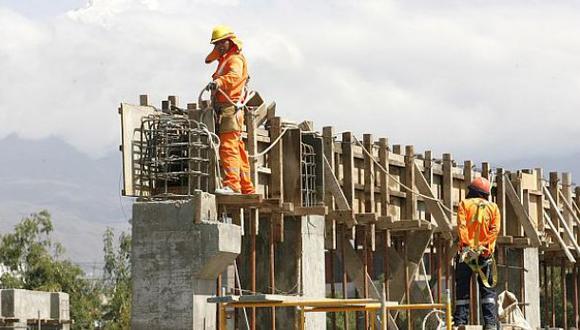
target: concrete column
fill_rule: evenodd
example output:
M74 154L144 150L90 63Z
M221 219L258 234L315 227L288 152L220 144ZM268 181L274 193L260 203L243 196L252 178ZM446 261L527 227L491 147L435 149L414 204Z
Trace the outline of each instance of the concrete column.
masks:
M528 303L525 309L525 313L526 319L534 330L541 326L540 317L541 313L540 304L540 280L539 253L537 248L528 248L523 249L524 257L524 266L527 272L524 272L524 279L525 293L524 302Z
M324 241L325 223L324 216L312 216L285 216L284 229L284 241L275 244L275 265L274 269L276 289L277 294L300 295L313 298L325 298L325 277ZM269 264L268 249L270 230L269 219L261 219L260 224L260 234L256 242L257 264L257 290L261 293L270 293L269 282ZM276 330L295 329L299 319L299 315L296 309L290 308L276 308ZM306 313L305 329L325 329L325 313ZM269 309L263 308L257 310L257 329L264 329L269 328L271 321L271 313ZM249 281L249 270L244 266L240 267L243 289L247 288ZM249 253L249 239L244 238L244 256Z
M222 272L231 264L240 252L241 240L241 227L209 220L194 224L195 204L193 200L183 201L162 201L136 202L133 207L132 240L132 259L133 295L131 325L131 329L216 329L216 306L206 302L208 297L215 295L217 275Z

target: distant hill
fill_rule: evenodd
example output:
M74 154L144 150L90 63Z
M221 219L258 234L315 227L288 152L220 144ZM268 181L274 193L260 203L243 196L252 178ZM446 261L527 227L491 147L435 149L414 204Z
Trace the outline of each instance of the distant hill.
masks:
M51 213L55 229L55 237L63 243L71 259L82 264L89 264L95 262L102 262L102 236L107 226L113 227L117 232L129 229L128 221L131 214L130 200L120 198L119 182L121 170L121 154L115 150L102 159L93 159L58 138L48 138L40 140L31 140L21 139L13 134L0 141L0 227L0 234L12 230L13 226L30 213L45 209Z

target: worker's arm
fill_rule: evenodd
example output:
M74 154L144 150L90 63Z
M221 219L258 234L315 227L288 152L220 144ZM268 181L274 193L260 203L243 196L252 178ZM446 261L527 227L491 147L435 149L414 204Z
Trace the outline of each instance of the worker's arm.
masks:
M464 203L465 202L461 201L458 207L457 220L458 235L460 243L460 248L463 247L468 246L470 245L467 227L466 212Z
M234 57L230 58L223 69L224 70L223 74L216 78L215 81L218 87L225 92L229 91L239 86L243 77L243 61L241 57L237 56L232 56Z

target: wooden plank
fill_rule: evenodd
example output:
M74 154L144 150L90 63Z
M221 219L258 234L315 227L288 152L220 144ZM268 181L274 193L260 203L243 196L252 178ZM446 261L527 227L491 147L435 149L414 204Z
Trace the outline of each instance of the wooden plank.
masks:
M544 190L545 194L548 198L551 208L556 210L556 215L564 229L565 234L567 235L569 242L566 243L571 243L574 247L578 254L580 254L580 247L577 242L570 228L563 217L556 204L554 199L551 194L548 188L544 187ZM556 233L559 231L555 231Z
M532 246L537 247L541 244L540 238L538 233L533 225L533 221L529 216L528 211L524 207L521 200L518 196L514 187L508 177L505 181L505 185L506 195L516 214L516 217L522 226L526 235L530 238Z
M416 164L414 164L415 172L415 183L418 190L421 194L431 198L425 198L423 199L427 208L434 218L438 226L440 231L446 232L445 237L452 240L451 229L452 231L451 223L449 219L448 214L442 207L438 201L432 199L436 199L425 178Z
M405 220L395 221L391 223L387 223L385 222L377 224L377 228L381 230L388 230L391 232L402 231L425 230L432 230L432 224L428 221L421 219L411 219L409 220Z
M378 218L377 214L375 213L355 213L355 218L357 222L357 224L371 225L377 222Z
M575 260L569 249L567 245L563 240L561 236L558 233L556 228L550 219L549 215L544 211L543 213L544 219L549 228L551 229L554 234L553 236L555 237L561 248L570 262L575 263Z
M325 178L325 189L326 193L324 202L330 212L334 210L335 202L335 198L333 194L328 192L327 188L328 184L326 183L329 174L333 175L335 181L333 183L338 191L342 194L337 180L333 173L334 163L334 128L330 126L327 126L323 128L324 160L323 158L324 166L323 170ZM325 220L325 248L331 250L336 250L336 219L327 216Z
M294 211L289 213L290 214L295 216L316 215L321 215L323 216L328 214L328 210L326 206L319 206L305 207L301 207L295 206Z
M291 202L295 204L295 206L303 206L302 193L302 179L301 175L302 171L301 165L302 157L301 142L302 144L302 137L300 129L288 129L282 139L284 152L282 157L284 170L283 177L283 193L285 202Z
M123 159L123 185L122 196L132 196L137 197L142 195L142 191L135 191L133 184L133 163L134 159L133 154L133 141L139 139L139 130L141 126L141 119L144 117L155 113L155 108L148 106L138 106L122 103L120 106L119 110L121 117L121 147Z
M576 214L576 211L572 205L569 202L575 203L574 202L571 197L568 202L567 198L564 195L562 191L559 191L560 195L560 196L562 199L563 204L565 207L567 211L574 221L577 226L580 226L580 220Z
M258 207L262 205L263 199L263 194L234 194L232 195L216 195L216 199L218 206L223 206L242 207Z
M264 109L261 105L255 113L255 119L256 127L260 127L262 125L266 122L266 120L274 118L275 116L276 103L274 101L270 104L265 108Z
M352 210L348 209L349 210L337 210L329 211L327 217L333 219L338 223L343 223L347 224L349 223L356 224L356 219L355 221L354 213Z

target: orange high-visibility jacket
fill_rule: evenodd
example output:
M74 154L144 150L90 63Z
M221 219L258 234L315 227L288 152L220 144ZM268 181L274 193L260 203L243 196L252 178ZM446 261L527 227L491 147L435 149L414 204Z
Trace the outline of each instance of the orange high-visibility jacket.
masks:
M501 222L499 208L495 203L489 202L481 198L470 198L460 202L458 209L457 222L460 248L466 247L477 248L481 246L488 250L482 255L492 255L495 248L496 241L500 228ZM481 208L482 216L476 217L477 211L481 203L485 203L485 206ZM476 239L476 231L479 230L479 235ZM477 218L482 220L479 224ZM478 239L479 244L476 243Z
M248 79L248 76L246 60L237 47L233 47L229 52L218 58L218 66L215 72L212 76L218 87L235 103L243 97L245 86ZM229 104L229 102L225 96L220 92L216 90L216 103Z

